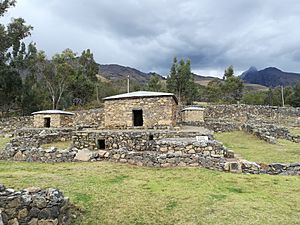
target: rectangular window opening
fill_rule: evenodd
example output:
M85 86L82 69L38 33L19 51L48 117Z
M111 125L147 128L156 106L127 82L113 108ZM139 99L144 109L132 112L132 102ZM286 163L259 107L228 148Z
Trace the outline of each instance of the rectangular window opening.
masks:
M100 139L98 140L97 141L97 148L103 150L105 150L105 140L104 139Z
M132 110L133 114L133 126L143 126L143 111L141 110Z
M150 134L149 137L149 141L155 140L154 139L154 138L153 134Z
M51 119L49 118L44 118L44 127L49 128L50 128L51 123Z

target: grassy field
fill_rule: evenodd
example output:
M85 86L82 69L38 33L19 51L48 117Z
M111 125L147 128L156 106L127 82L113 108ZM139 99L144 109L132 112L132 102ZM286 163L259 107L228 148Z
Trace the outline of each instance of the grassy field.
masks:
M300 128L293 128L289 129L289 130L291 134L296 136L300 136Z
M241 156L244 159L257 162L266 163L271 163L275 162L284 163L291 163L300 162L300 144L291 142L286 140L278 140L278 143L276 145L265 142L252 135L239 131L240 132L220 133L216 133L215 138L223 143L227 147L233 150L237 154Z
M9 187L20 189L32 186L60 188L70 200L84 210L84 219L74 224L93 225L108 224L222 224L300 224L300 177L271 176L267 175L243 175L212 171L198 168L171 168L167 169L145 168L106 162L46 164L32 163L0 162L0 181Z

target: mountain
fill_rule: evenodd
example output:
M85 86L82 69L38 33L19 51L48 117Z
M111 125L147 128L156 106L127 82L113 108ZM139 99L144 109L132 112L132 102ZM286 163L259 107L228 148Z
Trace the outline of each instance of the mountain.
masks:
M242 80L243 80L247 83L256 84L258 84L269 87L284 86L293 86L298 82L300 82L300 74L296 73L291 73L282 71L277 68L273 67L269 67L262 70L258 70L254 67L251 67L240 76Z
M151 75L155 74L159 76L162 79L166 79L161 76L161 75L154 73L145 73L138 70L134 68L118 65L116 64L102 64L104 65L99 65L99 74L102 79L113 81L123 80L127 79L128 75L130 76L130 80L135 81L138 83L147 83L150 79Z

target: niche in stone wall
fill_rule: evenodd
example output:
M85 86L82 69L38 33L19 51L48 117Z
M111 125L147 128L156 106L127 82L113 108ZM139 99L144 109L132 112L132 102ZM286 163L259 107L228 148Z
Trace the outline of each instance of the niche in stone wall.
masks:
M138 109L136 110L132 110L133 116L133 126L143 126L143 111L142 109Z
M44 117L44 127L46 128L50 128L51 124L51 118L50 117L46 117L45 119Z
M106 148L105 143L105 139L98 139L97 142L97 148L103 150Z

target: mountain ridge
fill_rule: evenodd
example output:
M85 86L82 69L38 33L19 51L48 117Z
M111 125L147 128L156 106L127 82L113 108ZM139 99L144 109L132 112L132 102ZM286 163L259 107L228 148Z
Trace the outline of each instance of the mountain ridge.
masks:
M300 73L286 72L283 71L275 67L268 67L261 70L257 70L255 67L251 66L247 71L243 72L240 76L240 78L246 82L246 83L257 84L269 87L286 86L293 86L298 82L300 82Z

